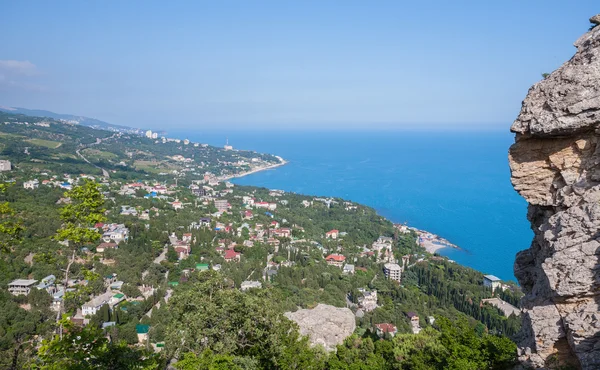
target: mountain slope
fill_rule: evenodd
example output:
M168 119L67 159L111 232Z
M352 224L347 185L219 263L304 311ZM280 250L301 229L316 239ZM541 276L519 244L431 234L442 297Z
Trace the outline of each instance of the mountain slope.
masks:
M285 163L276 156L249 151L231 150L176 139L154 140L138 135L120 131L114 132L89 127L48 118L0 112L0 159L10 160L15 168L22 170L42 172L101 175L110 172L112 177L128 178L133 179L152 175L163 178L176 176L194 178L203 178L207 172L215 176L229 177Z
M68 114L61 114L45 110L31 109L16 107L8 107L0 106L0 111L15 114L21 114L29 116L44 117L67 121L94 128L115 131L127 131L129 132L140 131L139 129L113 124L93 118Z

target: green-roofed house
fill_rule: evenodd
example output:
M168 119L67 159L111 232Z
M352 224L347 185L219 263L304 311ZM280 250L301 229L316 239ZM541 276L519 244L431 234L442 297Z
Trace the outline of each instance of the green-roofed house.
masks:
M172 287L177 286L179 285L179 282L173 281L169 282L168 283L169 286L174 286Z
M209 270L209 264L205 264L200 263L196 264L196 270L199 271L205 271Z
M136 326L136 331L138 339L138 342L142 344L145 343L148 339L148 335L150 327L150 325L138 324Z

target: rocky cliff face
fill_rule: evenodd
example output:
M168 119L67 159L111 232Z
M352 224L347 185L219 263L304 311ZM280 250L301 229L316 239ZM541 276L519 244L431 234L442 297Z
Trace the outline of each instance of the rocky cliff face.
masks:
M515 144L510 147L509 158L513 186L529 203L528 217L535 235L530 248L517 254L514 267L515 273L526 294L523 303L525 311L523 318L524 333L519 355L523 363L537 368L567 365L585 369L600 369L600 98L600 26L596 26L575 42L577 51L571 59L543 80L531 87L511 131L516 133ZM595 25L600 24L600 14L589 20Z

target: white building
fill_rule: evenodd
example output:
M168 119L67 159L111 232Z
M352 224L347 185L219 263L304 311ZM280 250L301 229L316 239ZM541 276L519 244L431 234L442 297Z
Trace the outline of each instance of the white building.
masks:
M39 187L39 183L38 180L31 180L23 183L23 187L26 189L35 189Z
M129 232L128 228L126 228L124 224L111 224L108 229L108 230L103 233L103 241L107 243L112 242L117 243L117 244L124 240L128 239Z
M241 290L244 291L255 288L262 288L262 286L261 282L257 281L243 281L241 284Z
M359 305L363 311L368 312L373 310L378 307L377 302L378 297L376 290L370 291L363 288L359 288L358 290L361 295L357 299Z
M109 305L111 309L116 305L126 299L123 293L115 294L112 292L107 292L99 296L95 297L86 303L82 307L82 312L83 316L92 315L96 314L101 307L105 304Z
M10 161L6 160L0 160L0 172L5 171L11 171L12 168L11 163Z
M484 275L484 278L483 283L485 287L489 287L493 290L501 286L501 280L497 277L493 275Z
M20 294L28 295L32 288L37 282L37 280L29 279L17 279L8 284L8 290L11 294L16 295L22 295Z
M342 271L345 274L354 274L355 272L355 266L351 264L345 264Z
M395 263L387 263L385 264L384 265L384 275L385 275L387 279L394 280L399 282L401 279L402 268L397 264Z
M146 137L151 139L152 137L153 139L153 132L151 130L147 130L149 131L146 131L145 135Z

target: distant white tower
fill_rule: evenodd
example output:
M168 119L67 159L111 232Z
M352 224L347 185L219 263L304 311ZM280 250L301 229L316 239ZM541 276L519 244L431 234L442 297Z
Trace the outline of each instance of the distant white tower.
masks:
M147 130L149 131L146 131L145 136L148 138L152 138L153 134L151 130Z
M224 148L226 151L229 150L233 150L233 146L229 145L228 141L228 137L226 140L226 146L225 144Z

